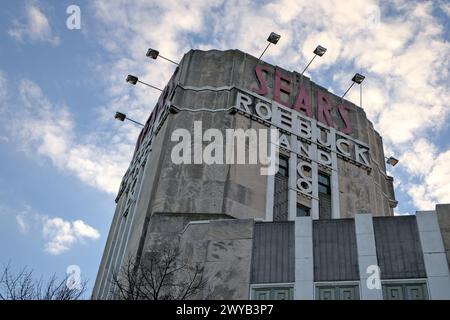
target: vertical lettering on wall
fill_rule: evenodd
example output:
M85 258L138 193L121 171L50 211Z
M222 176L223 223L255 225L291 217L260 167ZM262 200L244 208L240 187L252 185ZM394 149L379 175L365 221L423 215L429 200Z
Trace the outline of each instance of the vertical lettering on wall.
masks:
M313 155L312 151L312 147L310 143L303 141L298 141L300 149L299 148L299 152L300 156L306 157L310 159L312 159Z
M255 71L259 85L258 89L253 89L253 91L260 95L265 96L268 92L268 88L267 81L264 75L264 70L267 74L269 72L269 68L268 65L262 65L258 64L255 69Z
M313 169L311 164L307 162L303 161L300 161L297 165L297 189L304 193L308 195L312 195L313 193L313 180L312 175Z
M306 87L300 87L298 93L295 103L293 107L295 111L301 112L303 111L308 117L313 118L313 114L311 104L309 92Z
M352 126L349 117L349 112L350 106L349 106L346 104L340 104L338 107L338 112L342 119L344 124L344 128L340 129L343 133L348 134L352 133Z
M348 157L351 157L349 141L341 138L340 138L336 140L336 143L337 151L342 154ZM345 145L346 147L342 146Z
M292 130L292 112L288 109L281 108L279 109L280 121L280 127L290 131Z
M289 102L290 91L291 77L282 73L279 69L276 69L275 76L274 96L274 100L279 103L285 106L290 107ZM281 94L283 93L287 95L287 101L283 101Z
M328 93L325 92L321 90L318 90L317 93L318 115L318 121L328 125L329 126L333 128L334 128L334 124L332 119L331 112L333 107L330 100Z
M363 163L364 165L368 166L370 165L368 160L365 154L368 152L368 149L357 145L356 143L355 146L355 156L356 160Z
M319 149L317 150L318 158L318 162L323 165L331 167L332 165L332 161L331 152Z
M328 129L319 125L317 125L317 139L318 143L326 147L331 147L332 138L331 133Z
M162 115L161 113L165 106L170 106L170 102L169 100L172 96L176 88L177 83L176 82L176 78L179 68L177 67L174 72L174 73L166 86L163 90L158 99L158 101L150 115L147 120L142 130L141 131L136 144L133 157L133 160L135 156L150 129L153 133L155 128L154 126L158 126L158 121Z
M288 149L289 150L291 150L291 146L289 140L285 134L281 134L283 135L280 135L279 141L279 145Z
M236 103L235 107L246 112L246 113L250 113L250 106L252 102L252 99L248 96L238 91L236 99Z
M299 85L297 89L293 90L298 86L294 83L292 73L285 71L280 68L265 64L257 64L255 70L257 87L250 89L259 95L265 96L269 95L269 90L273 90L272 100L280 104L296 111L309 118L314 119L332 128L335 128L346 134L354 133L350 117L350 112L353 108L351 104L345 102L335 106L333 95L326 90L318 89L316 99L313 99L311 86L305 85L306 86ZM342 123L339 119L338 124L334 123L333 117L342 119ZM248 112L247 104L243 103L241 106ZM265 113L262 119L269 118L269 114ZM292 99L289 98L293 95ZM264 105L262 107L266 109Z
M310 122L299 118L299 122L300 126L299 125L300 132L300 136L306 139L311 139L312 137L312 129L311 124Z
M266 104L261 102L258 102L255 106L255 111L258 116L259 117L265 120L270 120L272 117L272 111L270 107Z

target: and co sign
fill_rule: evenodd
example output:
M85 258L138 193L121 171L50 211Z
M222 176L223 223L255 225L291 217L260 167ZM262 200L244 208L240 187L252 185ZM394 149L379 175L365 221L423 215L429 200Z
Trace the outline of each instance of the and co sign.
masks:
M251 93L250 91L239 89L237 93L234 107L241 113L268 126L276 127L280 130L279 140L274 143L298 156L296 187L297 191L309 198L317 198L317 176L318 166L322 167L329 171L337 170L337 157L341 158L365 169L370 171L369 150L367 144L329 126L322 124L313 118L307 117L295 110L284 106L277 102Z

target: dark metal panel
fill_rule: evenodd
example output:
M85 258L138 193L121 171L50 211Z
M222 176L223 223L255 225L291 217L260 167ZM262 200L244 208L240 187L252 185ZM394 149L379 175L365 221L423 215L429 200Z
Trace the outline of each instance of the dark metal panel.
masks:
M319 218L322 219L331 219L331 210L332 204L331 195L329 194L323 193L319 193Z
M338 219L334 220L317 220L313 221L313 244L314 266L314 281L334 281L359 280L359 272L357 255L356 238L354 223L353 219Z
M282 175L278 173L275 176L274 197L273 220L276 221L288 221L288 177Z
M406 216L404 217L374 217L373 222L376 243L377 257L382 279L424 278L426 277L426 273L418 229L415 216Z
M255 224L252 256L251 279L251 283L257 284L262 283L279 283L294 282L295 273L294 230L294 222L257 222Z

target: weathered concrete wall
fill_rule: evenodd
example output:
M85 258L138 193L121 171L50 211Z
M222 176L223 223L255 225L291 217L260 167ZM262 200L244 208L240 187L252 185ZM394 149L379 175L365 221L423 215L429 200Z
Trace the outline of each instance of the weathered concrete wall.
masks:
M371 213L375 216L393 216L393 209L396 204L393 190L392 181L387 177L385 173L379 171L377 164L372 163L372 169L370 173L365 170L339 158L338 159L339 189L340 195L340 210L341 218L353 217L356 213Z
M123 259L127 259L127 257L135 257L140 254L139 249L142 246L146 236L146 229L150 218L149 204L156 187L154 182L158 175L158 165L161 161L161 157L160 153L155 151L162 148L162 145L166 139L168 123L166 121L156 136L153 143L153 151L149 152L146 158L144 168L140 163L137 166L141 172L141 179L136 191L136 195L132 202L131 211L125 218L124 211L129 197L129 187L124 188L128 191L122 192L118 198L115 212L100 266L93 292L93 298L105 299L109 293L109 282L108 278L114 270L119 270ZM128 170L122 182L123 187L132 183ZM128 223L131 224L128 230L123 227ZM120 246L124 248L121 255L119 251Z
M204 277L207 281L206 286L200 293L192 298L197 299L248 299L249 295L250 275L250 268L253 238L254 220L250 219L237 219L217 214L200 214L196 215L188 214L154 213L150 220L141 256L144 257L146 253L167 244L179 247L181 254L180 259L192 267L198 264L204 267Z
M345 218L352 217L357 213L363 213L376 212L375 207L375 187L373 184L373 180L367 171L341 159L338 159L339 188L340 196L340 209L341 217Z
M180 237L180 246L185 258L192 264L198 262L204 265L204 276L207 281L207 285L201 294L194 298L201 299L249 299L250 271L253 239L254 221L250 219L241 219L237 220L231 219L225 220L212 220L206 223L193 223L186 226Z
M122 217L121 213L125 202L125 197L123 197L116 203L116 208L111 225L110 229L105 246L104 252L101 261L99 268L98 274L95 282L92 294L92 299L99 299L103 298L101 294L106 283L106 279L110 268L111 263L112 251L115 245L118 240L117 233L117 228L119 221Z
M157 191L151 205L151 212L182 212L227 214L237 218L264 218L265 210L266 177L259 174L259 165L205 164L174 164L171 159L172 149L179 141L171 142L169 136L161 152L163 159L160 169L161 173L159 179L155 181L157 185ZM183 112L170 117L167 121L171 123L173 128L186 129L193 133L195 121L201 121L203 129L217 128L225 135L226 128L241 128L245 130L251 128L262 128L261 124L239 115L234 116L223 113L195 113ZM202 145L205 147L210 142L206 142ZM222 152L225 156L225 147ZM190 143L194 144L193 138Z

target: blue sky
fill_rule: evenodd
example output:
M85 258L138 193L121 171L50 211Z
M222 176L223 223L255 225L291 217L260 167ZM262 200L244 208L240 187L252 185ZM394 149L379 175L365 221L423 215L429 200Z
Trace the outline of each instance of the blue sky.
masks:
M39 275L64 274L68 265L77 265L93 285L115 207L114 199L120 180L130 160L139 128L113 120L114 111L122 111L132 118L144 122L156 101L158 93L142 86L128 87L124 80L128 72L160 87L164 86L173 71L173 65L162 60L150 61L144 56L148 47L158 48L162 55L178 60L191 48L208 49L225 49L236 48L257 56L263 48L268 34L272 31L282 34L281 42L267 50L265 60L297 72L307 63L315 46L319 43L329 49L308 71L312 80L338 94L345 90L353 73L360 70L365 74L363 107L384 139L386 155L392 154L400 159L399 165L388 170L395 179L398 214L414 213L418 209L433 209L435 203L450 202L450 146L449 109L450 3L446 1L346 1L337 6L331 1L282 0L276 1L110 1L50 1L26 0L2 2L0 13L0 171L0 263L10 262L17 267L28 265ZM81 12L81 29L69 30L66 25L68 5L79 5ZM352 90L347 98L358 103L358 90Z

